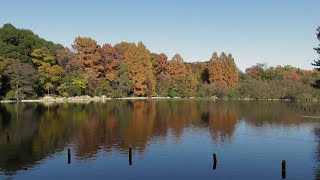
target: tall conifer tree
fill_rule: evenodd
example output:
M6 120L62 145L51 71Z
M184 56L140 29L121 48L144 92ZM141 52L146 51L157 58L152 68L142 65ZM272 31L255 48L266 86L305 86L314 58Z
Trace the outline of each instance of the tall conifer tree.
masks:
M133 91L135 95L142 96L146 95L149 96L154 96L156 95L155 90L156 82L155 78L153 74L152 65L150 58L150 53L143 44L144 43L139 42L137 46L133 44L129 46L124 56L124 64L128 67L129 73L129 79L133 85Z
M314 63L311 64L313 65L317 68L314 68L319 71L320 71L320 57L318 60L314 60ZM320 79L319 79L312 85L316 88L320 88ZM320 27L318 27L317 32L317 37L320 42ZM319 47L315 48L314 48L319 55L320 55L320 44Z

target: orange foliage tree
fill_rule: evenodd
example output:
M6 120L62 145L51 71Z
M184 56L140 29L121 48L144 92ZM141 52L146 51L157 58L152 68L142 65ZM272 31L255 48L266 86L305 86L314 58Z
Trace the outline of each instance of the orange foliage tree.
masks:
M118 68L120 64L120 53L119 49L116 48L111 46L110 44L104 44L102 47L102 58L106 73L105 75L107 80L112 81L114 81L118 76Z
M150 58L150 53L142 43L141 42L137 44L139 45L132 44L130 45L125 53L124 58L124 64L128 67L129 73L129 79L134 86L133 88L133 92L135 95L142 96L146 95L149 96L155 96L156 94L155 92L156 80L153 73L153 69L152 64Z
M77 52L77 58L83 66L84 67L83 71L86 73L87 79L91 88L94 88L97 82L97 78L103 73L104 69L102 62L101 48L97 43L96 41L90 38L84 37L79 37L75 38L74 43L72 46Z
M198 82L196 77L193 73L190 65L186 65L184 62L183 58L179 55L181 54L176 54L169 63L170 68L168 69L170 73L172 80L173 85L179 86L180 91L183 91L189 95L194 95L195 90Z
M238 69L231 54L227 55L223 52L219 58L216 52L215 52L210 60L208 65L209 81L212 85L220 84L224 86L228 86L233 87L237 85L238 81Z
M84 68L85 72L89 72L93 71L95 74L96 72L98 77L103 70L104 72L104 68L102 64L102 59L101 48L97 43L96 41L90 38L84 37L79 37L75 38L74 43L72 46L77 52L77 56L79 61L84 65Z

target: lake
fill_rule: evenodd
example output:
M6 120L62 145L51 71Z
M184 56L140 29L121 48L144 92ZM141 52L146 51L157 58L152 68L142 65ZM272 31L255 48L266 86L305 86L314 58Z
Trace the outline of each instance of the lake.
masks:
M239 101L185 100L173 99L175 100L114 100L103 103L75 104L70 103L50 104L30 103L8 104L0 104L0 179L269 179L282 179L281 161L286 159L286 179L320 179L320 119L301 117L320 115L320 104L308 102L275 102L257 101L251 102ZM216 156L216 162L213 158L213 152Z

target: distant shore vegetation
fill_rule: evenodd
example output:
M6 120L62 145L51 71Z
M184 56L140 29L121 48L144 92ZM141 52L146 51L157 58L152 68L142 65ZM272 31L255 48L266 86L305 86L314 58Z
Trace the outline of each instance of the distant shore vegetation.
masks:
M170 59L163 53L158 54L150 51L142 42L137 43L122 42L115 45L107 44L99 45L96 40L86 37L76 37L70 49L38 37L31 30L19 29L10 24L5 24L0 30L0 99L7 100L37 99L46 95L58 97L89 96L104 96L112 98L127 97L212 97L234 99L248 98L253 99L265 99L320 100L320 70L320 60L314 60L315 70L305 70L288 65L284 66L269 67L265 64L258 63L248 68L243 72L238 69L231 53L224 53L218 54L214 51L211 59L190 63L184 61L182 56L177 54ZM315 51L320 54L319 46ZM318 39L320 36L320 29L318 29Z

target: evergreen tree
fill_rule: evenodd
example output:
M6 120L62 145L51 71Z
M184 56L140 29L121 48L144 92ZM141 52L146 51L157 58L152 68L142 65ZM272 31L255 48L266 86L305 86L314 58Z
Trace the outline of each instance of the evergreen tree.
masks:
M124 97L128 95L132 90L133 85L129 80L129 71L127 66L123 64L121 65L120 65L118 69L119 75L112 83L114 88L116 92L114 95L116 96L114 97Z
M316 60L313 61L315 62L311 64L317 68L314 68L318 71L320 71L320 59ZM316 88L320 88L320 79L319 79L312 85ZM320 42L320 27L318 27L317 32L317 37ZM320 44L319 47L313 49L315 49L317 53L318 54L320 55Z
M31 53L36 49L43 48L47 48L49 52L55 56L55 52L59 49L63 49L63 46L58 44L54 44L53 42L47 41L39 37L29 30L15 28L12 24L6 24L1 28L0 29L0 56L7 58L19 59L22 62L32 64L32 60Z
M316 60L315 59L314 63L311 64L317 67L315 69L319 71L320 71L320 59ZM320 27L318 27L317 32L317 37L320 42ZM320 56L320 45L319 43L319 47L313 49L318 53L316 54L319 54Z

